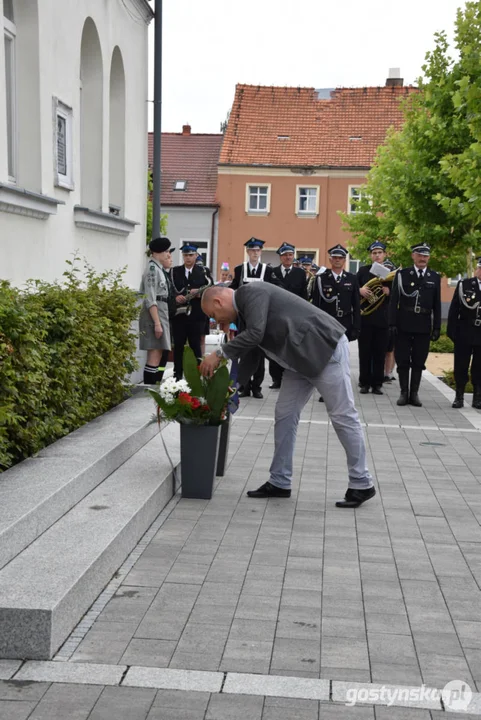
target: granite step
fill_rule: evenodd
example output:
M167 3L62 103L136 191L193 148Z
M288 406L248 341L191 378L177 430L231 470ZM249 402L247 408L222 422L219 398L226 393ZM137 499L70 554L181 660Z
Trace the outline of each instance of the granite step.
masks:
M172 468L164 449L163 439L176 466L180 459L178 425L168 425L113 473L71 509L0 571L0 657L7 659L51 659L152 523L173 496Z
M158 433L158 425L153 421L153 402L144 392L139 392L115 408L47 447L34 456L18 464L0 475L0 569L22 551Z

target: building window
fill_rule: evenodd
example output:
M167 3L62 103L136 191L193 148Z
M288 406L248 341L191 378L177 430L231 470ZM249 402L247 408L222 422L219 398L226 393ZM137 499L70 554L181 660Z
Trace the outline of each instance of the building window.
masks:
M72 130L73 122L72 109L54 97L53 102L54 109L55 141L54 153L56 176L56 185L68 189L73 189L73 176L72 161L73 155Z
M246 212L253 214L268 214L270 210L270 185L247 185L246 194Z
M319 210L319 186L297 186L297 190L296 213L299 215L308 215L313 216L318 214Z
M4 38L5 62L6 117L7 135L7 154L8 176L11 181L15 181L17 173L17 134L16 111L16 29L14 18L12 0L4 0Z
M349 186L348 195L348 214L356 214L359 210L356 203L362 198L362 194L360 186Z
M178 180L174 182L174 188L173 186L174 191L184 191L186 190L187 182L186 180Z

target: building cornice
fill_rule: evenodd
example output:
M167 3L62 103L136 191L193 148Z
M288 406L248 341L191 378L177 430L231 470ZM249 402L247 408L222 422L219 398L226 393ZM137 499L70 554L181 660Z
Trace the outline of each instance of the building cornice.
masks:
M129 2L135 10L139 13L146 24L149 24L152 19L154 18L155 14L148 0L126 0L126 2Z
M12 185L0 183L0 211L16 214L38 219L45 220L51 215L57 214L57 209L58 205L64 205L64 202L55 198L45 195L29 191Z
M218 175L266 176L301 177L365 177L371 167L345 167L341 168L331 167L299 167L287 166L283 167L279 166L241 165L226 165L218 164Z
M105 233L112 235L119 235L125 237L132 232L139 223L125 218L116 216L111 214L93 210L82 206L76 205L74 208L74 221L76 226L82 228Z

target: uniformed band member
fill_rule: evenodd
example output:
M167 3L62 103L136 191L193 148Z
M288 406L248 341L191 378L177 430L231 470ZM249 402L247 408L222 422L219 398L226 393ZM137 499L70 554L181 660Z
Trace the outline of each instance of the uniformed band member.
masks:
M456 395L452 408L462 408L464 404L464 392L468 379L469 365L472 357L471 372L471 379L473 386L473 399L472 406L477 409L481 409L481 257L478 257L474 278L468 278L459 281L452 299L448 316L447 333L454 343L454 374L456 386Z
M390 293L389 284L384 284L382 289L386 297L383 303L378 306L376 310L367 315L361 317L361 330L358 342L359 352L359 363L360 373L359 377L360 393L365 394L372 388L373 394L382 395L382 386L384 379L384 373L385 357L389 340L388 306L387 297ZM360 295L366 299L374 294L367 284L370 280L376 277L371 271L372 265L360 267L357 273L357 278L360 288ZM372 262L383 264L386 259L386 245L379 241L375 241L368 247Z
M260 261L264 241L252 236L244 245L249 259L243 263L235 267L234 272L234 278L230 286L234 290L238 289L240 286L254 282L271 281L272 272L272 268L266 264ZM265 354L260 350L256 351L257 359L257 363L255 373L249 378L244 378L242 371L242 359L239 365L239 380L242 384L239 388L239 397L249 397L251 393L254 398L262 399L263 395L261 391L261 387L265 374ZM244 367L248 365L254 365L251 359L249 363L245 362Z
M393 283L389 308L389 324L395 334L395 355L401 392L397 404L404 405L422 406L418 393L422 375L429 349L430 341L439 339L441 322L440 275L429 268L430 246L421 243L411 247L412 252L413 266L398 270Z
M143 302L139 320L139 348L147 351L146 364L144 368L144 384L155 384L161 381L164 372L159 367L163 352L171 350L171 345L168 304L169 300L169 280L163 268L163 262L173 249L168 238L155 238L148 244L151 254L142 277L140 292L145 296Z
M312 272L312 260L311 258L307 256L302 256L304 257L299 258L299 262L306 275L306 281L308 282L311 276Z
M187 341L197 358L202 359L201 344L201 338L205 333L207 319L201 308L199 289L211 284L211 281L207 275L204 268L196 264L197 254L197 246L191 243L185 243L181 249L184 264L172 268L172 282L178 307L177 313L172 322L174 347L174 372L176 379L181 379L183 375L183 355L184 347ZM186 300L187 293L194 293L190 300Z
M283 243L276 252L280 257L280 265L273 268L272 280L275 284L300 297L307 300L307 278L305 270L299 267L294 267L295 246L287 243ZM283 369L280 365L273 360L269 360L269 370L272 380L269 389L279 389L281 385Z
M361 324L360 313L360 299L358 282L355 275L344 270L347 254L347 250L339 244L327 250L332 270L326 270L316 276L316 281L313 288L312 299L313 304L334 317L345 327L346 335L349 341L355 340L359 337Z

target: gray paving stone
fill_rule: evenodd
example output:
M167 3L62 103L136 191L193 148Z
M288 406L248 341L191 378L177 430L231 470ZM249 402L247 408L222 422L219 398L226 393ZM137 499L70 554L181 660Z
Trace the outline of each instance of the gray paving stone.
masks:
M269 641L241 640L233 639L229 638L224 651L219 669L223 671L240 672L251 672L263 674L268 674L270 665L272 653L273 643Z
M369 654L371 661L376 663L399 664L405 666L418 666L415 648L411 637L404 635L399 635L380 633L368 633L368 640Z
M376 720L431 720L431 714L429 710L416 709L410 708L388 707L376 706L375 713Z
M423 679L418 665L405 666L398 664L377 663L371 662L371 674L373 683L382 683L395 685L412 686L422 686Z
M332 700L339 702L351 704L369 704L408 707L433 710L441 709L441 700L439 694L434 692L423 689L423 695L420 688L413 688L384 684L368 684L333 681L332 686Z
M407 614L386 614L366 613L365 619L368 632L389 634L402 635L411 635L411 631L408 620Z
M320 703L320 720L375 720L374 709L369 707L362 707L358 706L354 707L347 707L343 704L336 704L332 703L328 704Z
M321 661L323 666L347 668L369 669L369 659L367 641L358 639L341 637L323 637L321 648Z
M266 597L262 595L250 595L243 593L240 596L238 605L235 612L235 618L276 620L278 615L279 597Z
M271 672L275 673L276 670L306 670L310 672L319 672L320 664L320 646L318 640L307 640L276 638L274 644L272 656Z
M262 720L291 720L294 718L297 720L318 720L319 716L319 705L318 701L283 698L274 697L276 698L266 697L265 699Z
M26 720L35 707L35 703L33 703L22 701L18 702L6 700L0 700L0 720Z
M47 691L49 687L48 683L25 681L9 680L11 681L0 681L0 700L11 700L15 702L25 701L26 702L33 702L37 703L44 695Z
M261 720L262 716L264 701L263 697L253 697L242 695L235 695L224 694L220 695L213 695L210 700L204 720L245 720L247 717L250 720Z
M122 682L123 686L139 687L174 690L181 690L218 693L220 691L223 679L222 673L212 672L200 672L188 670L135 667L130 667Z
M87 720L91 712L102 692L102 687L87 685L55 684L50 687L29 718L29 720L68 720Z
M224 687L224 692L246 695L255 695L318 700L328 700L330 687L328 680L313 680L304 678L267 676L262 676L251 674L228 673Z
M125 666L119 666L84 663L62 663L50 661L28 661L16 675L16 679L25 681L46 682L53 682L102 685L118 685L126 668Z
M196 711L201 710L204 714L210 698L210 693L197 691L193 692L177 690L159 690L156 695L152 708L158 707L165 708L173 708L184 711Z
M121 659L121 664L132 666L132 665L162 667L168 667L175 649L177 645L176 641L170 641L154 639L146 639L134 638L128 645Z
M151 689L119 687L113 688L105 688L90 715L88 720L125 720L146 720L155 697L155 691Z
M11 678L19 668L23 662L20 660L0 660L0 680L7 680Z

